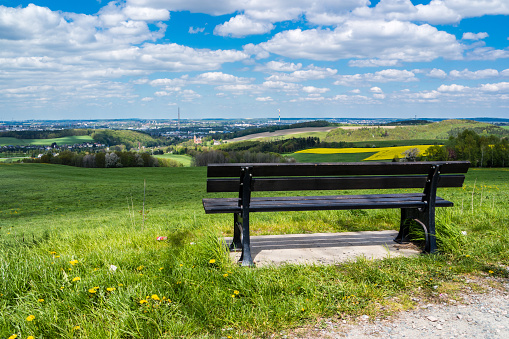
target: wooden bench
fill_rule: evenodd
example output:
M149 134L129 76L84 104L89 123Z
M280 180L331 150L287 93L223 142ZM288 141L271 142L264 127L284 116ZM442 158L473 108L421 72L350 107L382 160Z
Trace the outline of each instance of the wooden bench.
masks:
M375 209L383 209L396 208L401 209L401 217L399 234L394 240L401 243L409 241L409 231L408 220L414 220L424 228L426 240L425 252L432 253L437 250L435 235L435 207L451 207L454 203L436 196L437 187L462 187L466 173L470 165L466 160L453 162L407 162L385 163L294 163L272 164L209 164L207 171L207 192L237 192L239 197L229 198L203 198L203 205L206 213L234 213L234 235L230 250L242 249L241 261L243 266L252 266L253 262L250 249L249 216L251 212ZM251 192L270 191L339 190L394 189L408 189L417 188L423 189L422 193L393 193L389 192L359 195L293 196L271 197L251 197Z

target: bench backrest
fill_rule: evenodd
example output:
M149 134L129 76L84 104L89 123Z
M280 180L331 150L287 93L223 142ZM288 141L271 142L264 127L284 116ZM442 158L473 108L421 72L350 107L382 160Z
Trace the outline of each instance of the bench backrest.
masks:
M416 162L380 163L285 163L278 164L268 163L255 164L249 163L223 164L208 164L207 192L239 192L239 187L242 182L247 182L242 178L249 176L250 191L290 191L313 190L342 190L367 189L426 188L432 177L436 177L436 187L461 187L470 164L468 161L452 161L450 162Z

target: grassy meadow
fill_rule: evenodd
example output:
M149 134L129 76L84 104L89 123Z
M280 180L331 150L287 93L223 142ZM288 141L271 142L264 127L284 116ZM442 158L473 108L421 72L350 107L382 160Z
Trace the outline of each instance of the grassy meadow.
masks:
M414 304L413 297L434 301L457 299L457 292L467 285L466 276L508 276L503 266L509 265L509 171L505 169L470 169L464 188L440 189L440 196L455 202L455 208L437 209L437 223L440 254L388 259L382 261L362 259L339 265L321 266L286 265L281 267L243 268L231 262L219 238L232 234L232 215L205 215L201 203L203 197L221 196L205 192L206 168L133 168L91 169L42 164L0 164L0 339L15 335L19 338L171 338L179 337L220 338L268 337L273 334L283 335L285 330L325 319L349 319L364 314L381 317ZM400 218L397 210L365 210L273 213L256 213L251 216L252 234L270 234L377 230L396 229ZM162 241L155 240L160 236L168 237Z
M79 144L87 142L95 142L91 136L68 136L66 137L57 138L49 139L20 139L9 137L0 137L0 146L14 145L25 146L30 145L45 146L49 146L54 142L58 145L70 145Z

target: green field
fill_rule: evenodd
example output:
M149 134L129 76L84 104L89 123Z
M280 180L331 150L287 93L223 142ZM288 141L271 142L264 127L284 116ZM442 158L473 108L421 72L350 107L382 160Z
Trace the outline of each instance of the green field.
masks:
M372 155L376 154L376 152L371 153L363 153L341 154L340 153L334 154L323 154L301 153L293 153L288 156L294 158L297 162L304 163L309 162L313 163L322 162L360 162Z
M191 166L192 158L191 156L185 155L164 154L163 154L161 155L154 155L156 158L169 159L176 161L183 164L185 167L189 167Z
M58 145L69 145L80 144L86 142L95 142L91 136L69 136L67 137L58 138L50 139L19 139L8 137L0 137L0 146L13 145L17 145L22 146L27 145L31 145L50 146L54 141Z
M320 266L285 265L281 267L243 268L232 263L218 238L232 233L232 215L205 215L201 201L203 197L223 196L205 193L206 168L129 168L91 169L41 164L0 164L0 339L16 334L20 338L105 338L244 338L277 336L287 329L316 323L316 319L345 319L362 315L382 318L394 312L414 305L413 297L430 302L440 300L440 295L447 294L447 299L457 299L459 291L470 284L467 278L471 275L509 277L504 265L509 265L509 171L504 169L470 169L464 188L439 189L440 196L455 202L455 207L437 209L437 232L440 254L405 258L393 258L381 261L361 259L340 265ZM256 213L251 216L252 234L276 234L397 229L400 214L395 210L368 210L364 211L332 211L273 213ZM156 241L157 236L168 236L167 241Z

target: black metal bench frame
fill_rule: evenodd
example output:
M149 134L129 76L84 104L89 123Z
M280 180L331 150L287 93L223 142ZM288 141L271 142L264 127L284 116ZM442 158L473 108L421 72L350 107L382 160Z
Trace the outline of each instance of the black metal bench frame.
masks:
M435 234L435 207L451 207L454 203L436 196L437 187L462 187L466 173L470 165L466 160L453 162L412 162L390 163L327 163L265 164L209 164L207 172L207 192L238 192L238 198L203 198L203 205L206 213L234 213L234 236L229 250L243 249L240 261L243 266L253 266L253 261L250 248L249 217L251 212L375 209L401 208L401 216L399 233L394 241L401 243L409 241L409 227L408 220L414 220L424 229L426 241L424 252L433 253L437 250ZM407 189L409 188L423 188L423 193L404 193L382 194L275 197L251 197L252 192L263 191L345 190L363 189Z

